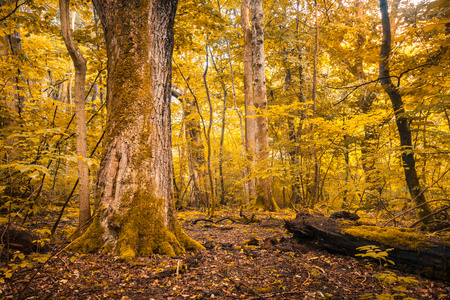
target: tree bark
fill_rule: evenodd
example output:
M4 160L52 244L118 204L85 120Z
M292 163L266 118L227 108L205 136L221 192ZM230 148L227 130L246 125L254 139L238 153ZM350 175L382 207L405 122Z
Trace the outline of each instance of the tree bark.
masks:
M390 77L389 66L389 60L391 48L391 33L388 9L387 0L380 0L380 7L383 32L383 37L380 55L380 61L379 70L381 83L385 91L388 95L391 101L396 119L396 123L400 139L400 143L402 150L401 156L407 185L411 196L416 205L421 205L417 212L418 219L422 219L431 214L431 210L429 206L426 202L424 194L421 188L415 166L414 150L412 146L412 138L408 120L405 114L404 104L400 93L398 89L393 83ZM424 223L428 223L430 220L424 218Z
M201 245L188 237L183 231L177 221L173 199L173 176L170 101L171 97L171 63L174 40L173 29L177 0L130 1L126 0L92 0L99 15L105 34L108 60L107 103L108 108L105 153L100 166L97 188L98 206L98 215L84 235L72 245L72 249L87 252L95 251L105 244L105 251L115 250L115 254L121 259L127 261L139 256L147 256L155 253L173 256L183 253L187 249L202 249Z
M266 90L265 67L264 38L263 11L262 0L251 0L252 22L252 47L253 51L254 93L254 103L258 113L256 120L256 161L263 172L266 172L269 162L268 160L269 156L268 119L265 113L267 109L267 95ZM259 175L256 181L256 192L257 194L256 205L262 205L266 210L275 211L279 209L273 198L272 189L272 182L271 178L267 173L263 176Z
M86 61L76 44L73 38L69 18L69 10L70 0L59 0L60 8L61 30L68 51L74 64L75 70L75 104L76 126L76 148L77 156L79 156L78 163L79 191L79 227L81 231L85 230L91 217L90 210L90 202L89 198L90 194L89 187L89 171L86 160L87 158L86 135L85 102L84 100L85 96L84 88L87 68L86 65Z
M244 85L245 107L245 138L246 154L249 165L245 167L246 176L249 176L254 167L255 163L256 135L256 123L254 107L253 88L253 73L252 68L253 64L252 51L252 31L250 19L250 0L243 0L241 7L241 18L244 37ZM251 201L256 200L256 183L254 177L245 181L248 194L248 200L247 207Z

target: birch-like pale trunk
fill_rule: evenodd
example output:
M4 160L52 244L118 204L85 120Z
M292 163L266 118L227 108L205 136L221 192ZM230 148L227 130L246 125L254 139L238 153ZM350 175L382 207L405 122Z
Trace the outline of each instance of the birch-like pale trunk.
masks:
M258 166L261 170L259 172L265 172L269 166L269 146L268 123L268 119L265 114L267 110L267 98L265 72L264 34L263 15L263 11L262 0L251 0L252 24L252 39L253 61L253 70L254 74L253 83L253 94L255 107L258 113L256 120L256 159ZM264 173L264 176L258 175L256 182L256 191L257 195L256 204L257 206L261 205L265 210L274 211L280 210L273 198L271 177Z

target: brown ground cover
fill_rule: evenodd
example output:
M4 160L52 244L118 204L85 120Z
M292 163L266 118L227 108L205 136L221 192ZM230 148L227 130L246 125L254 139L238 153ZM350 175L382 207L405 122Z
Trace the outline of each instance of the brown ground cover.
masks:
M237 213L223 212L216 218L214 223L203 220L205 215L197 212L180 212L179 217L186 232L205 246L206 250L173 258L156 255L129 263L121 262L111 255L97 254L81 255L65 252L56 255L43 267L21 268L0 286L0 299L13 299L21 295L22 299L226 299L428 299L450 299L450 285L445 282L419 278L412 275L382 268L368 260L327 253L310 244L298 244L290 242L291 235L285 232L283 219L290 219L295 216L290 213L256 214L261 223L245 224ZM225 217L231 218L216 222Z

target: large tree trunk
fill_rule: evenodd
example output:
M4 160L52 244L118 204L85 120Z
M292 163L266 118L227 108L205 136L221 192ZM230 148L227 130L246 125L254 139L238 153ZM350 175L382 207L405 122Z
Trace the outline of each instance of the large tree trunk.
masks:
M85 96L84 88L87 68L86 65L86 61L78 47L76 45L71 32L71 28L69 22L69 10L70 0L59 0L60 7L61 29L66 46L74 64L75 70L75 104L76 126L76 149L77 155L85 159L87 158L86 135L85 102L84 100ZM90 193L89 188L89 170L85 161L78 158L79 195L79 226L82 231L86 228L91 216L90 211L90 206L89 197Z
M256 133L256 123L254 107L253 88L253 74L252 67L253 63L252 52L252 30L250 20L250 0L243 0L241 7L241 18L244 37L244 85L245 107L245 131L246 153L249 165L245 169L246 176L248 176L255 165ZM256 186L255 179L247 179L245 183L249 199L247 205L256 198Z
M171 94L171 64L173 45L173 26L177 4L176 0L131 1L125 0L93 0L105 32L108 61L107 100L108 109L105 153L101 164L97 186L98 206L98 215L88 230L72 248L86 251L93 251L105 244L105 250L115 249L116 254L120 259L129 260L137 256L146 256L156 253L174 256L183 252L187 249L201 249L201 245L191 239L183 232L176 219L173 198L173 168L172 159L170 102Z
M265 113L267 109L267 97L266 90L265 67L264 38L263 13L262 0L251 0L252 22L252 38L253 60L254 82L254 101L255 107L258 111L258 115L256 119L256 160L260 169L265 172L268 166L269 150L268 125L268 119ZM263 176L259 175L256 182L256 192L257 194L256 205L262 205L266 210L273 211L277 211L278 207L273 198L272 189L272 181L270 176Z
M389 61L391 46L391 33L388 9L387 0L380 0L380 7L382 19L383 34L383 38L380 56L380 63L379 70L381 83L389 97L393 107L400 139L400 143L402 150L402 161L407 185L411 196L416 205L421 205L417 210L417 214L420 219L424 218L431 214L431 210L429 206L426 202L424 194L420 186L419 179L416 171L414 153L412 145L411 131L409 125L408 119L405 115L405 111L401 95L397 87L391 81L389 69ZM430 220L424 219L425 224Z

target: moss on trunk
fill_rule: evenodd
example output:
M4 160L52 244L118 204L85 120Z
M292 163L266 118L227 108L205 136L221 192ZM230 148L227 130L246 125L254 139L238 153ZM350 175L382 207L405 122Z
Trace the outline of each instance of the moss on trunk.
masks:
M68 250L73 252L84 253L91 253L95 252L102 247L104 243L102 238L104 231L101 225L98 217L96 216L91 224L84 234L80 237L76 239L73 243L69 245Z
M173 229L169 228L164 224L163 212L164 200L155 198L147 191L140 189L132 197L128 198L124 195L122 201L122 206L120 209L124 214L115 214L108 216L100 214L105 221L102 225L97 216L84 235L77 239L69 248L72 252L91 253L103 248L105 252L109 252L113 251L122 261L129 261L138 256L143 257L158 254L172 256L180 255L187 250L200 250L205 248L202 245L186 235L176 221ZM108 226L107 230L114 232L113 236L117 238L116 242L109 240L105 235L105 229L101 226Z

